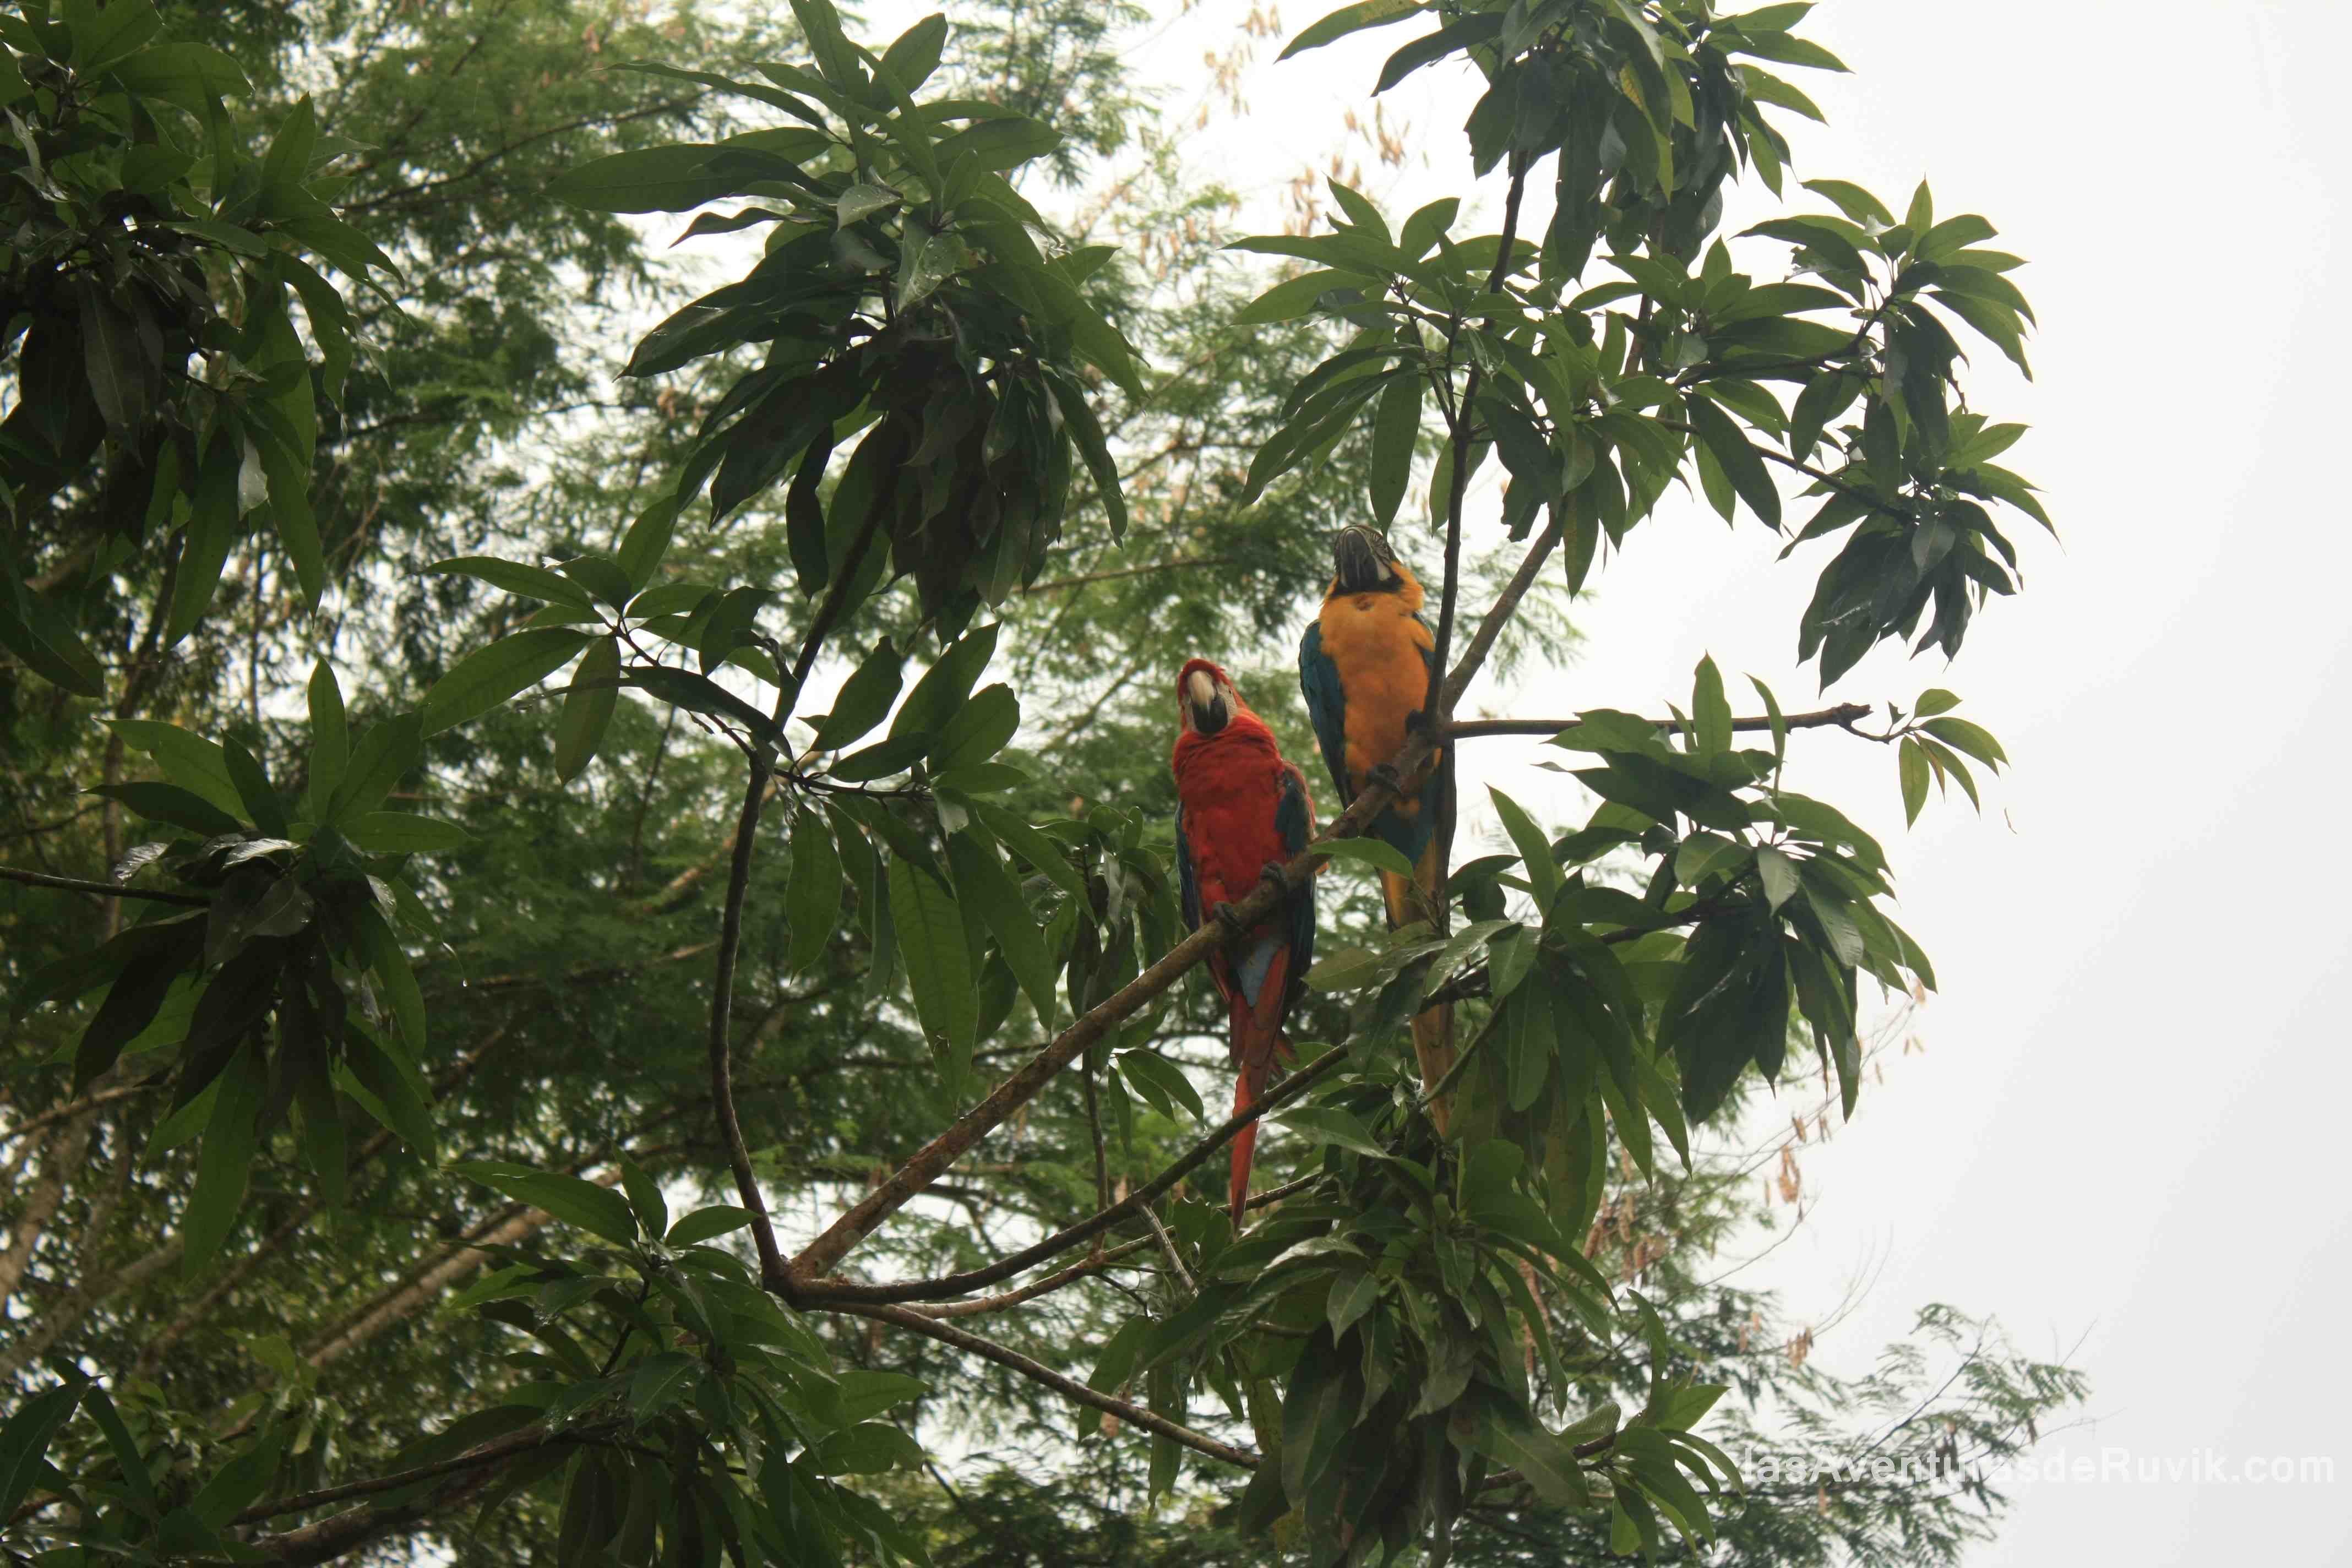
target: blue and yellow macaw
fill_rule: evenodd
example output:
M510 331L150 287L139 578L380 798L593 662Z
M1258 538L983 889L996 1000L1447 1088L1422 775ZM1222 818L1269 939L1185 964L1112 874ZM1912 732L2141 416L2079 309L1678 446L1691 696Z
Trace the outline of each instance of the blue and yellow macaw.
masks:
M1375 777L1395 788L1396 795L1372 821L1369 832L1402 852L1416 869L1412 879L1384 870L1381 878L1390 929L1432 916L1454 812L1454 767L1451 748L1444 748L1414 778L1398 780L1390 763L1406 742L1409 724L1424 707L1434 655L1433 634L1419 617L1424 590L1377 529L1360 524L1341 530L1333 541L1334 575L1317 620L1307 628L1300 648L1301 688L1321 751L1344 807ZM1412 1026L1423 1082L1435 1083L1453 1063L1451 1004L1421 1014ZM1446 1120L1442 1101L1433 1109L1442 1132Z

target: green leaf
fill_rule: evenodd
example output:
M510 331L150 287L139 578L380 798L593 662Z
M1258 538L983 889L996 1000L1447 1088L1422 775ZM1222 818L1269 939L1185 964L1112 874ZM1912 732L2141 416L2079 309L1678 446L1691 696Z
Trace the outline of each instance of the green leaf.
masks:
M1054 151L1063 141L1062 133L1043 121L1018 115L988 119L940 141L935 151L940 169L950 171L964 158L973 159L982 169L1006 172Z
M549 187L549 194L573 205L610 213L681 212L723 196L736 193L736 177L710 174L708 164L721 149L710 144L676 143L633 150L595 159L559 174Z
M1703 657L1696 669L1693 698L1693 716L1699 753L1712 757L1728 752L1733 740L1733 717L1719 671L1710 657Z
M1539 910L1548 910L1566 882L1566 875L1553 857L1549 841L1524 809L1507 795L1490 786L1489 791L1497 813L1520 854Z
M1020 856L1059 888L1091 924L1097 920L1083 879L1058 845L1024 819L996 803L974 802L971 808L1001 843Z
M1310 967L1303 978L1307 987L1319 991L1338 991L1358 988L1384 977L1389 973L1381 954L1361 948L1348 948L1322 958Z
M648 1236L662 1236L670 1226L667 1204L659 1184L636 1163L625 1156L619 1161L625 1195Z
M1324 296L1337 290L1349 290L1360 297L1371 285L1370 280L1356 273L1324 269L1312 271L1275 285L1233 317L1235 326L1266 324L1293 320L1314 313Z
M1317 1142L1334 1144L1382 1160L1391 1157L1356 1117L1339 1107L1325 1105L1296 1105L1284 1110L1270 1119Z
M1055 967L1027 903L991 843L982 843L967 831L949 835L947 847L961 910L976 910L995 939L1005 962L1035 1007L1041 1025L1050 1030L1055 1016Z
M919 90L939 67L949 27L942 14L931 14L905 30L886 50L880 63L902 91L911 94Z
M554 763L559 778L567 784L581 774L596 753L617 705L621 658L618 637L606 637L592 645L575 670L556 730Z
M1874 195L1856 184L1834 179L1802 181L1803 188L1823 195L1837 205L1846 216L1857 224L1884 229L1895 226L1894 216Z
M593 609L593 603L585 589L558 573L544 568L488 557L473 556L442 560L424 568L428 574L465 574L515 595L545 603L559 604L584 611Z
M378 722L358 742L332 795L319 816L321 825L341 827L376 809L400 778L415 766L422 753L422 721L417 713L401 713Z
M283 839L290 830L283 802L269 783L262 766L243 745L230 738L221 747L247 816L265 837Z
M633 589L643 589L651 580L670 545L680 504L675 494L659 499L637 516L623 538L614 558Z
M148 1464L104 1388L94 1382L83 1385L83 1406L101 1428L113 1453L134 1507L152 1518L161 1507ZM9 1449L15 1434L0 1432L0 1449ZM0 1497L6 1493L5 1479L0 1479Z
M363 1029L352 1029L351 1047L337 1079L337 1084L425 1162L435 1158L436 1130L430 1115L427 1089L413 1062L392 1038L375 1037ZM378 973L386 973L379 952Z
M582 1179L501 1162L460 1162L449 1167L453 1172L504 1193L510 1198L535 1205L562 1221L624 1247L634 1247L637 1239L637 1222L626 1198L608 1187Z
M86 75L100 72L136 51L163 29L163 20L145 0L119 0L100 9L101 0L64 0L57 8L72 37L72 61L76 70Z
M1375 524L1384 531L1392 523L1409 482L1421 417L1424 381L1417 366L1410 365L1390 376L1387 389L1381 393L1374 420L1370 496Z
M1353 837L1324 840L1314 844L1313 848L1336 859L1349 860L1409 878L1416 874L1412 864L1402 852L1381 839Z
M824 819L814 811L803 811L795 818L790 840L791 862L786 900L791 942L784 965L789 973L802 973L817 963L837 938L844 876L838 850Z
M1741 499L1767 525L1778 530L1781 516L1780 498L1759 456L1729 416L1706 396L1695 396L1686 400L1693 427L1721 466Z
M702 1367L699 1359L683 1352L667 1351L655 1352L637 1363L630 1380L628 1401L631 1415L640 1421L657 1414L684 1397Z
M245 811L244 798L230 771L225 749L216 742L173 725L152 721L113 720L109 726L129 746L150 756L172 784L207 801L234 818Z
M89 1384L77 1374L76 1380L25 1399L0 1429L0 1518L11 1518L45 1470L44 1456L50 1442L74 1414Z
M923 1452L908 1435L895 1426L867 1421L835 1431L817 1441L796 1465L804 1465L816 1476L881 1474L898 1468L919 1468L924 1460Z
M191 1276L204 1269L225 1241L239 1215L257 1143L257 1123L268 1083L253 1046L239 1048L217 1079L219 1086L198 1159L196 1182L182 1222L184 1269Z
M1325 16L1295 37L1276 60L1326 45L1354 32L1397 23L1422 12L1424 7L1414 0L1359 0Z
M665 1240L672 1247L679 1250L749 1226L753 1217L750 1210L730 1205L714 1205L693 1211L679 1218L670 1228Z
M887 715L901 689L904 654L885 636L847 679L816 733L810 749L819 751L835 751L866 735Z
M471 842L471 836L457 824L433 817L404 813L377 811L361 814L344 828L347 836L354 846L370 854L435 854L456 850Z
M150 46L112 67L114 79L133 95L160 97L202 118L215 100L226 97L249 98L253 89L237 60L217 48L197 44L165 43Z
M936 1051L943 1050L952 1071L960 1078L976 1043L979 1005L976 980L964 934L962 915L954 899L936 877L896 855L891 856L887 875L891 921L900 956L907 970L918 1016Z
M434 735L481 715L567 664L594 639L592 635L559 626L522 630L468 654L428 690L421 712L424 735Z
M1176 1107L1182 1107L1196 1122L1206 1121L1206 1110L1198 1093L1181 1069L1147 1047L1119 1052L1116 1058L1120 1072L1136 1089L1173 1119Z
M342 778L349 758L347 720L339 684L331 666L322 658L316 662L306 690L311 734L309 776L305 794L315 808L331 797Z
M1590 1508L1591 1494L1570 1447L1535 1422L1516 1413L1490 1405L1486 1414L1486 1426L1479 1435L1479 1447L1497 1461L1518 1471L1543 1502L1560 1508Z
M933 769L942 773L975 766L987 762L1014 737L1021 721L1020 706L1009 685L998 683L979 690L952 715L935 738L929 755Z
M999 627L993 623L969 632L948 648L908 692L891 726L889 735L893 740L919 733L932 735L940 734L966 700L991 659L998 638Z
M84 793L116 800L146 819L183 828L204 838L237 833L241 827L236 818L195 794L173 785L151 782L135 782L119 784L96 786Z
M1759 847L1756 851L1756 862L1770 909L1777 912L1800 889L1802 882L1796 864L1781 850L1769 845Z
M1925 803L1931 774L1931 766L1927 753L1916 740L1905 739L1899 748L1899 774L1907 826L1913 824Z
M674 667L653 665L625 669L619 678L624 685L646 691L662 702L733 721L748 730L756 742L765 743L776 731L773 719L703 675Z
M426 1014L423 995L397 934L380 910L368 906L362 910L359 921L361 948L391 1007L392 1017L400 1037L411 1050L421 1051L426 1043Z
M245 532L236 489L241 456L235 443L217 438L210 445L190 493L191 508L173 580L166 637L166 646L177 646L200 622L211 605L229 554Z
M1945 717L1924 718L1919 727L1952 747L1997 769L2006 764L2008 760L2000 743L1990 732L1965 720ZM1929 712L1924 696L1919 711L1923 714Z
M1048 374L1046 382L1064 416L1065 427L1086 464L1106 510L1108 527L1114 542L1123 539L1128 521L1128 512L1117 468L1108 450L1104 434L1083 388L1064 375ZM1141 386L1135 382L1131 369L1122 377L1111 366L1105 366L1134 396L1141 397Z

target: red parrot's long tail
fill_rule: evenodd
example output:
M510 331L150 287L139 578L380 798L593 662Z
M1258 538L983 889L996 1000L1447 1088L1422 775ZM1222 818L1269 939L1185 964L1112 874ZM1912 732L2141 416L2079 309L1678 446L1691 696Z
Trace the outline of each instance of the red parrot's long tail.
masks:
M1286 951L1274 954L1255 1003L1237 994L1233 1001L1231 1054L1237 1076L1234 1112L1238 1115L1255 1104L1262 1096L1276 1054L1287 1054L1287 1045L1279 1028L1287 985L1290 954ZM1259 1122L1252 1121L1240 1128L1232 1143L1229 1206L1237 1226L1245 1210Z

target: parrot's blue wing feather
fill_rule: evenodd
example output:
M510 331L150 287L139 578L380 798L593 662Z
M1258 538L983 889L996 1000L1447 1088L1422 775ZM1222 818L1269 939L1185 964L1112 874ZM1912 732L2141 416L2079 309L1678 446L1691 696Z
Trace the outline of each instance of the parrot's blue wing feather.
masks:
M1319 748L1339 795L1341 809L1352 802L1353 795L1346 772L1346 695L1338 666L1323 649L1319 624L1310 623L1302 639L1299 658L1301 689Z

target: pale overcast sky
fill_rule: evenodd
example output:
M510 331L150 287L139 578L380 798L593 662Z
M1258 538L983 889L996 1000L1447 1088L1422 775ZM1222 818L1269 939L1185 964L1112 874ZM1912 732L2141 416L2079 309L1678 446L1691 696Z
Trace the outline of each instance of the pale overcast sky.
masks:
M1919 1020L1927 1054L1898 1058L1804 1173L1813 1217L1752 1277L1781 1288L1798 1321L1833 1310L1858 1269L1878 1269L1867 1299L1816 1353L1856 1372L1929 1300L1998 1316L2027 1352L2073 1358L2095 1380L2090 1423L2046 1440L2068 1459L2194 1460L2195 1482L2045 1481L2028 1486L1985 1564L2352 1562L2352 1445L2340 1436L2352 1180L2339 1142L2351 1104L2352 854L2326 816L2338 792L2352 654L2344 595L2352 553L2337 469L2352 336L2330 284L2347 283L2340 67L2352 35L2340 4L2206 0L1831 0L1803 27L1853 68L1847 78L1791 71L1831 116L1826 130L1794 121L1799 177L1844 177L1899 205L1924 174L1943 213L1979 211L2032 265L2016 276L2041 314L2030 385L1983 347L1969 382L1979 407L2035 427L2005 460L2043 486L2063 544L2019 521L2027 589L1982 615L1957 662L1880 651L1832 688L1829 700L1903 700L1944 685L2004 742L2016 767L1987 790L1985 816L1937 801L1905 832L1892 755L1834 732L1798 739L1791 784L1846 805L1889 847L1904 897L1899 916L1933 955L1945 989ZM1470 707L1532 714L1685 700L1698 657L1769 680L1790 708L1813 705L1814 678L1795 666L1795 626L1823 555L1815 548L1776 564L1778 540L1675 495L1580 605L1582 658L1503 691L1482 682ZM1324 165L1406 26L1378 31L1276 67L1271 40L1240 78L1252 111L1186 143L1195 171L1252 197L1253 221L1278 227L1278 192L1301 167ZM1396 213L1471 186L1459 127L1474 96L1466 67L1426 69L1384 104L1414 152L1402 170L1368 165L1367 191ZM1173 113L1201 100L1204 51L1225 52L1251 14L1245 0L1159 1L1163 17L1130 51ZM1581 809L1534 745L1486 741L1465 755L1465 799L1489 780L1563 819ZM2213 1480L2208 1458L2332 1458L2332 1484ZM877 37L935 6L892 0L863 8ZM1760 188L1734 206L1735 228L1767 215ZM1293 0L1293 34L1328 7Z
M1936 801L1906 833L1891 754L1834 733L1799 740L1796 786L1854 806L1896 862L1904 921L1935 958L1945 989L1920 1020L1927 1055L1900 1058L1804 1174L1819 1212L1762 1269L1799 1317L1832 1309L1858 1267L1880 1267L1867 1300L1819 1352L1857 1370L1928 1300L1998 1314L2027 1352L2074 1357L2095 1379L2091 1424L2048 1440L2071 1458L2333 1457L2333 1484L2042 1482L2028 1487L1987 1563L2352 1561L2352 1445L2340 1436L2352 1184L2339 1141L2352 1100L2349 856L2327 820L2346 752L2347 513L2332 458L2346 446L2347 281L2340 63L2352 36L2340 5L1988 0L1832 1L1803 27L1853 68L1843 79L1794 72L1831 117L1796 137L1800 176L1853 179L1897 206L1925 174L1943 212L1980 211L2032 265L2017 276L2042 317L2029 385L1986 347L1970 383L1981 407L2035 427L2007 460L2045 487L2063 542L2021 523L2027 589L1983 615L1957 662L1877 654L1832 689L1831 700L1903 700L1947 685L2004 742L2016 767L1987 791L1987 816ZM1472 705L1535 713L1682 700L1702 652L1808 706L1816 682L1795 667L1795 625L1822 557L1813 548L1776 565L1777 540L1677 497L1600 576L1580 660ZM1187 148L1204 170L1260 198L1328 153L1406 26L1276 65L1268 44L1244 79L1254 113ZM1406 169L1370 168L1370 192L1397 212L1469 184L1459 132L1472 78L1464 67L1426 70L1387 107L1416 150ZM1207 0L1137 56L1178 105L1194 100L1203 49L1223 47L1248 12L1234 0ZM1574 805L1535 747L1487 741L1465 767L1564 816ZM1281 20L1295 34L1327 7L1309 0Z

